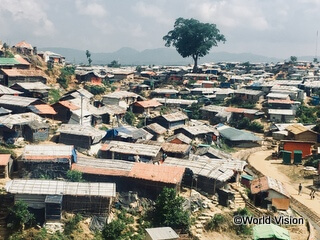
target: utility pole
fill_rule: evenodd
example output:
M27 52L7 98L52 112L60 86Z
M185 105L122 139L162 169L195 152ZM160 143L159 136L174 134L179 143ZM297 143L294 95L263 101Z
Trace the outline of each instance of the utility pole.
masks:
M81 101L81 112L80 121L80 125L83 125L83 94L80 93Z

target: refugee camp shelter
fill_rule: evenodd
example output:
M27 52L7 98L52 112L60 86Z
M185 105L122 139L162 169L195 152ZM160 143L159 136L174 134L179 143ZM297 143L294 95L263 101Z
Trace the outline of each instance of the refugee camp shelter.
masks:
M49 135L49 125L45 123L43 118L33 113L30 112L26 113L16 114L0 116L0 137L6 142L13 143L17 139L21 137L25 138L25 140L32 142L37 142L42 141L47 139Z
M167 129L171 129L183 126L186 122L188 118L184 113L180 112L174 112L176 113L165 114L157 117L153 119L153 122L155 122L159 124Z
M99 143L106 134L106 132L95 128L90 126L86 126L73 124L62 124L57 130L60 134L59 139L59 143L62 143L68 145L72 145L76 147L86 149L90 149L92 145Z
M253 226L253 239L256 240L289 240L291 239L288 230L281 227L277 225L273 224L259 224L261 225L257 225Z
M283 184L283 183L276 179L266 176L252 180L250 188L252 194L254 198L254 202L258 205L262 205L264 207L272 206L280 210L286 210L289 208L290 204L290 195Z
M9 181L6 185L6 191L14 195L14 202L22 201L29 205L27 206L32 209L43 210L42 214L48 219L60 219L61 211L65 211L75 213L80 213L85 216L96 214L103 216L108 216L111 210L111 206L116 194L116 187L115 183L87 182L70 182L51 180L27 179L17 179Z
M77 170L81 172L84 179L90 182L96 181L103 182L114 182L117 186L117 192L131 191L138 192L139 196L150 197L155 199L164 187L173 188L178 192L180 191L181 184L185 169L183 166L171 166L131 162L120 160L104 159L100 159L84 157L79 157L77 162L72 164L72 170Z
M259 137L248 131L241 130L231 127L224 125L217 128L221 138L225 139L225 141L229 144L233 146L242 147L248 147L259 146L259 142L263 140Z
M72 162L75 162L77 158L76 152L73 146L64 145L56 144L51 144L49 145L26 145L22 154L22 158L18 160L18 170L20 177L40 178L44 176L46 177L50 177L51 179L59 177L65 177L68 170L70 170Z
M100 155L102 158L123 160L141 162L159 162L162 158L162 151L161 146L159 146L137 143L133 143L117 141L111 141L103 145L100 150Z
M227 181L240 181L240 177L246 165L247 165L245 161L238 160L222 159L213 159L211 158L193 155L188 159L173 158L171 157L166 158L163 165L177 166L186 167L186 173L184 176L183 183L187 186L193 185L205 192L211 194L215 194L217 189L221 188L229 182ZM193 183L194 179L197 179L195 184Z
M146 235L145 240L175 240L179 239L179 235L170 227L159 227L155 228L146 228Z
M13 168L13 161L11 157L11 154L0 154L0 179L3 178L7 178L11 177L11 175Z

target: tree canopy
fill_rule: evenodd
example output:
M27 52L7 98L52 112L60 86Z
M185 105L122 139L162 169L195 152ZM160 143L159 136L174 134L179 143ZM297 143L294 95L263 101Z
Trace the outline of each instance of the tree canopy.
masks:
M180 196L176 196L176 190L172 188L167 188L165 187L158 197L155 204L155 208L153 214L153 223L156 227L165 226L169 226L175 229L188 230L190 226L190 216L188 211L184 210L183 207L184 198Z
M197 72L197 63L199 58L204 56L208 54L211 48L218 45L218 42L225 42L226 40L224 35L220 34L220 30L216 26L215 24L206 23L202 23L197 20L192 18L190 19L179 18L175 20L174 29L168 32L163 38L166 47L174 46L179 54L184 58L188 57L192 57L194 61L194 65L193 72Z
M86 50L86 55L88 62L88 63L90 67L92 62L91 55L91 54L89 50Z

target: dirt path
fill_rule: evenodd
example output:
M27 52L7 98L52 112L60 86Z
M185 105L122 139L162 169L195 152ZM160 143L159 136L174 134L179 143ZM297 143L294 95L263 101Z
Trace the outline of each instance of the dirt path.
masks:
M310 209L314 211L320 217L320 200L319 193L317 193L315 199L311 200L309 195L310 191L306 186L310 186L312 184L312 180L308 180L301 178L301 180L297 179L298 180L292 180L282 171L287 170L290 168L295 168L295 165L289 166L285 166L288 168L283 168L280 160L265 160L272 154L273 150L269 150L267 151L261 151L253 153L249 156L248 161L253 167L265 175L276 179L283 182L290 195ZM302 194L298 196L298 187L300 181L303 185Z

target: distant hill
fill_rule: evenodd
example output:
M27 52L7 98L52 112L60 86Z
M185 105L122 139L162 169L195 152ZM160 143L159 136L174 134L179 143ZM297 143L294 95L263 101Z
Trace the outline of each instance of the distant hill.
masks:
M182 58L174 48L167 48L147 49L142 51L138 51L132 48L124 47L115 52L107 53L91 53L91 58L94 64L100 64L104 65L109 63L114 60L118 61L123 65L148 65L152 64L157 65L185 65L193 62L191 58ZM210 62L232 61L237 62L277 62L282 61L285 59L272 58L249 53L239 53L217 52L213 52L200 59L199 63ZM46 48L39 48L40 51L50 51L61 54L66 57L66 61L72 63L87 63L86 55L84 50L79 50L67 48L48 47Z

